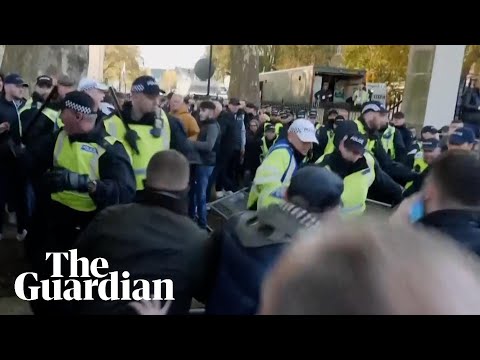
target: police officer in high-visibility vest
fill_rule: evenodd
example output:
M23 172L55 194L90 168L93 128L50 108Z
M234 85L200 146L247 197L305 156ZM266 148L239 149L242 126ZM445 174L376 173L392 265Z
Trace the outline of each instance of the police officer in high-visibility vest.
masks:
M413 166L413 170L420 175L414 180L409 182L405 185L405 189L403 193L404 198L408 197L417 192L421 189L424 180L429 171L429 167L433 162L441 153L440 143L439 140L433 138L422 142L422 151L418 152L415 156Z
M410 167L413 167L414 160L417 153L422 151L422 147L423 141L428 141L433 139L440 140L439 135L438 129L431 125L427 125L422 128L420 134L420 140L415 142L409 150L407 154L406 165Z
M465 127L457 129L448 136L448 150L458 150L473 151L476 143L474 132L468 127Z
M126 102L123 107L121 117L115 115L104 120L105 128L109 134L123 142L131 157L136 179L136 186L137 192L143 190L148 162L156 152L168 149L174 149L184 154L188 159L193 147L188 143L186 132L179 120L173 117L168 117L164 111L159 107L159 98L161 91L154 78L150 76L141 76L133 82L131 90L131 102Z
M265 128L264 135L261 140L261 153L260 158L262 162L268 154L270 149L275 143L278 139L278 134L276 133L275 126L272 124L268 124Z
M397 202L401 202L401 187L390 179L379 167L374 157L370 152L365 150L367 141L366 137L357 131L355 124L351 121L344 121L338 125L335 131L334 143L335 147L332 153L324 155L317 160L316 164L325 167L334 172L344 180L344 190L342 194L342 213L347 216L354 215L361 215L365 210L366 206L365 202L370 188L374 183L386 193L390 194L393 199Z
M400 163L393 161L388 155L381 142L381 137L379 131L386 121L388 112L380 102L373 101L364 104L361 115L358 119L354 121L357 126L358 131L367 137L367 144L366 149L370 151L375 157L380 167L397 182L400 184L405 184L409 181L412 181L417 175L408 167ZM392 203L392 199L390 199L384 194L380 193L374 184L371 189L371 193L368 197L387 203Z
M338 115L338 112L335 110L331 110L328 115L327 122L319 127L316 133L318 141L318 146L314 145L313 150L313 162L314 162L323 155L329 154L333 152L334 148L334 142L333 144L334 136L334 132L337 126L341 122L346 120L342 115Z
M56 251L65 251L73 247L77 237L99 211L112 205L132 202L135 195L135 179L130 159L122 143L107 134L103 128L95 127L96 115L93 106L93 99L86 93L75 91L66 95L61 105L61 116L64 123L64 127L50 135L42 137L25 150L19 147L12 149L32 177L36 185L38 204L34 217L36 241L41 242L43 238L49 242L44 247Z
M53 88L53 80L50 76L42 75L37 78L34 91L31 97L19 111L22 128L22 142L27 146L37 139L41 136L51 133L57 129L58 129L58 120L60 113L60 103L54 99L45 106L41 113L37 115L38 112L46 100Z
M89 78L82 78L79 83L78 90L87 93L94 101L94 110L97 114L96 126L104 126L104 120L108 117L115 116L115 113L111 111L107 113L102 110L101 106L108 90L108 86L93 79Z
M274 203L279 203L283 201L285 190L288 186L292 176L302 163L312 147L312 143L317 143L314 127L311 122L305 119L297 119L290 125L286 139L279 139L270 150L267 156L257 170L249 195L247 206L250 210L262 208Z
M407 151L402 135L398 129L394 126L390 124L387 117L383 117L384 123L379 132L381 136L381 142L387 154L393 160L405 164L406 161Z

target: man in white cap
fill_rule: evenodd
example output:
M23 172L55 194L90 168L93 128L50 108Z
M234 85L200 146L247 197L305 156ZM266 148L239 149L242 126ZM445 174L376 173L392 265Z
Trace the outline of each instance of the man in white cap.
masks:
M247 205L248 209L253 210L265 207L274 203L281 203L284 198L284 193L290 182L292 176L302 163L311 148L313 143L318 143L315 133L314 125L308 119L298 119L293 122L289 128L286 139L281 139L273 146L257 171L250 191Z
M79 83L78 91L82 91L86 93L91 96L94 101L95 112L99 110L104 99L106 91L108 91L108 86L93 79L87 78L82 78Z

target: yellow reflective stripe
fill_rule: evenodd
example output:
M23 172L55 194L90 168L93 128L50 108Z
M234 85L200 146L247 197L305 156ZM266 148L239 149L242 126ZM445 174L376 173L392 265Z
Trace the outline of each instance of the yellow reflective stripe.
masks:
M56 166L58 165L58 161L60 154L62 151L64 146L64 142L67 135L66 135L65 131L62 130L58 135L54 150L54 166Z

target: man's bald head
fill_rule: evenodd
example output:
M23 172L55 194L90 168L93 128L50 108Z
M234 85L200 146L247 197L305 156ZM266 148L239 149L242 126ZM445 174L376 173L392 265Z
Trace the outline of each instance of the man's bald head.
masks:
M146 186L155 189L169 191L181 191L187 189L189 181L189 164L185 156L175 150L166 150L154 154L149 163L147 168L146 179Z
M216 108L215 111L214 116L215 114L215 118L219 118L218 117L222 111L223 110L223 106L220 101L219 101L216 100L212 102L214 103Z
M411 228L399 228L364 220L360 224L325 223L300 238L286 251L264 283L261 314L450 314L480 314L480 294L479 263L476 256L461 248L455 243L439 234Z
M170 109L172 112L177 111L179 111L182 106L184 106L183 96L179 94L173 94L171 98L169 103L170 107Z

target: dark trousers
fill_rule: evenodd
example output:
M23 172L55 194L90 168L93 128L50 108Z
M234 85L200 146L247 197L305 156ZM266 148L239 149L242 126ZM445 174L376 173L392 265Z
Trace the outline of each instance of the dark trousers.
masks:
M8 183L6 173L5 175L4 169L0 169L0 234L2 234L3 228L3 222L5 214L5 206L7 202L8 187Z
M242 166L240 162L241 157L240 150L234 150L227 165L227 176L230 181L231 181L231 188L225 190L230 190L234 192L238 191L239 187L239 179L241 178Z
M229 191L236 191L235 179L231 178L229 173L229 169L230 163L233 159L233 155L230 151L230 153L222 153L220 157L217 162L217 176L215 180L216 184L216 191L220 191L224 190Z
M190 198L189 207L189 215L192 219L195 218L195 213L198 217L198 223L201 228L206 228L207 222L207 211L206 207L207 201L207 189L210 177L213 171L214 166L197 165L195 168L195 184L190 190L189 194Z

